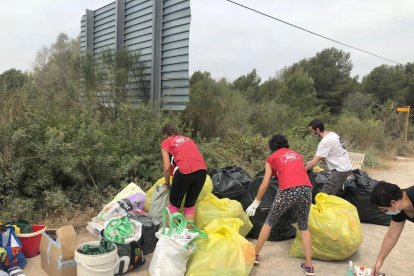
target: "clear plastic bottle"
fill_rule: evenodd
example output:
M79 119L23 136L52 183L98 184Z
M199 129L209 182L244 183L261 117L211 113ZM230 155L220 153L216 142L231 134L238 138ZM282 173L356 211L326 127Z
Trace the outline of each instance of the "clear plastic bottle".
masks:
M346 271L346 276L354 276L354 269L352 261L349 261L349 265Z

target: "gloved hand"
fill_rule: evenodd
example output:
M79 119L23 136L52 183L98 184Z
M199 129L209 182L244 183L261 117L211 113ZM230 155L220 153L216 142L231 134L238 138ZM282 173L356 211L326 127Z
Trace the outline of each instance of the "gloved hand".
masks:
M246 212L248 216L254 216L255 213L257 208L259 205L261 201L260 201L255 198L255 199L251 205L246 209Z

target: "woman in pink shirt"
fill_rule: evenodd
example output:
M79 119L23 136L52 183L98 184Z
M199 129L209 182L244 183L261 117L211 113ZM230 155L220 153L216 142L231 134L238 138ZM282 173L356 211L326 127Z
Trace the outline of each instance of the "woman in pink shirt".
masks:
M273 226L289 207L295 204L297 208L298 222L298 228L301 234L305 258L305 262L300 266L306 275L314 275L314 269L311 259L312 248L311 241L311 235L308 229L308 220L312 197L312 186L305 168L303 157L297 152L289 149L289 145L287 139L282 135L278 134L273 136L269 142L269 147L272 153L266 160L265 167L265 173L254 202L247 208L246 213L250 216L254 216L255 212L268 188L272 176L278 178L279 189L277 193L271 208L259 235L256 245L256 257L255 264L259 264L260 260L260 252L264 244L267 240Z
M169 203L168 207L171 213L178 212L185 195L184 210L184 214L187 220L195 220L195 203L203 187L207 173L207 167L203 157L194 141L187 137L178 134L175 126L168 124L163 127L162 133L167 137L161 144L161 151L163 159L163 172L165 181L165 185L170 185L170 175L173 175L171 186Z

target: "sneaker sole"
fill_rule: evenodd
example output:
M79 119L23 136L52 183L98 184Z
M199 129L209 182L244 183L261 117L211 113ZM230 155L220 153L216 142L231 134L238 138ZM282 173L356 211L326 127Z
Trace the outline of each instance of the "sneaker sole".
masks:
M302 268L302 270L305 274L307 276L313 276L316 274L314 273L308 272Z

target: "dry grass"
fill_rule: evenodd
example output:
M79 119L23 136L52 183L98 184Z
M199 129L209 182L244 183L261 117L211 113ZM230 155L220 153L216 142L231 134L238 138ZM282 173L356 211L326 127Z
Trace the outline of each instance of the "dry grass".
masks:
M56 216L51 217L47 217L37 223L46 225L49 229L58 228L64 225L69 225L69 224L73 225L75 229L81 231L86 228L86 224L91 220L91 218L97 215L99 211L90 208L85 210L76 210L72 211Z

